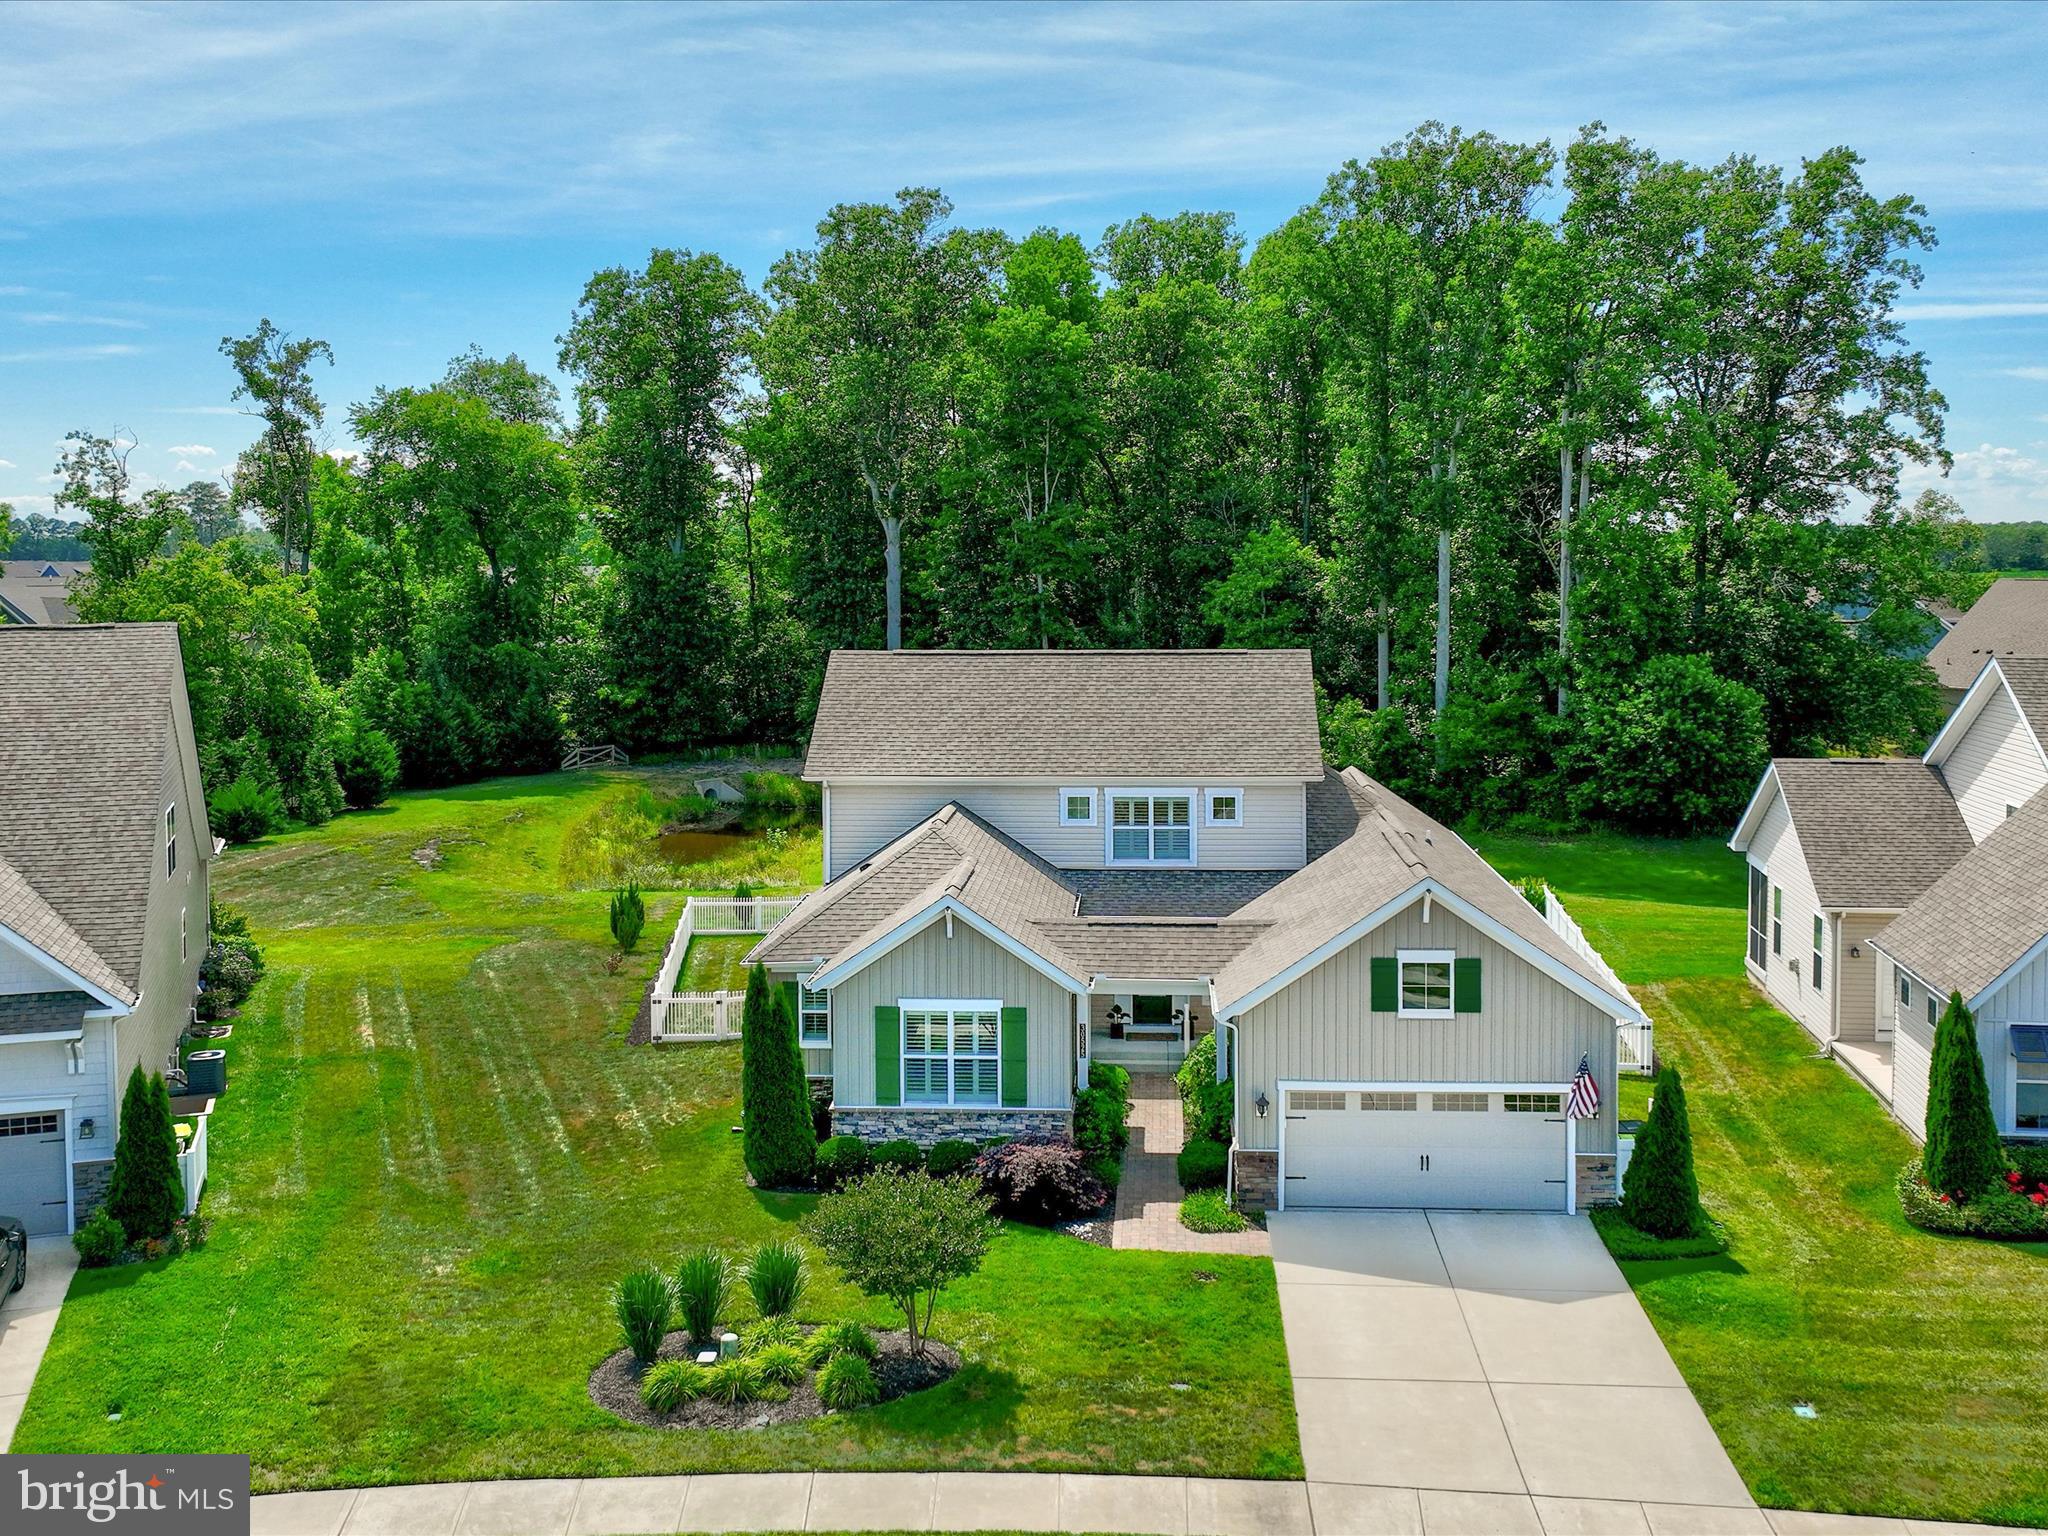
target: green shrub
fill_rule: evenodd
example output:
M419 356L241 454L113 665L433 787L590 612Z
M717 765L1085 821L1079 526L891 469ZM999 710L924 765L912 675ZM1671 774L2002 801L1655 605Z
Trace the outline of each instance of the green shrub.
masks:
M754 1400L761 1396L765 1385L752 1360L740 1355L720 1361L704 1370L704 1395L720 1403L730 1405Z
M713 1250L702 1249L687 1256L678 1267L674 1280L674 1298L685 1329L693 1344L702 1347L716 1343L719 1322L727 1306L731 1283L731 1268L725 1256Z
M795 1020L770 983L764 966L757 963L749 972L742 1025L743 1154L746 1166L758 1187L779 1188L810 1184L814 1177L817 1146L813 1131L810 1096Z
M1903 1214L1911 1224L1931 1231L1997 1240L2039 1241L2048 1238L2048 1200L2035 1205L2031 1192L2009 1187L2005 1178L1992 1181L1966 1202L1930 1187L1925 1179L1922 1161L1914 1160L1901 1169L1896 1182Z
M815 1162L817 1182L826 1190L835 1189L867 1172L872 1165L872 1156L867 1143L860 1136L836 1135L819 1144Z
M614 1312L627 1346L642 1364L655 1359L668 1332L676 1298L669 1281L655 1267L649 1266L629 1273L615 1286L613 1294Z
M1119 1161L1128 1143L1129 1076L1123 1068L1097 1062L1090 1067L1089 1086L1075 1095L1073 1118L1073 1139L1092 1163Z
M1083 1152L1068 1141L1046 1137L1020 1137L979 1155L976 1166L983 1190L1001 1216L1038 1225L1056 1225L1089 1216L1102 1208L1109 1199L1108 1186L1093 1173Z
M869 1361L858 1354L836 1355L819 1371L815 1388L821 1402L832 1411L845 1411L869 1405L879 1400L880 1389Z
M636 946L645 926L645 905L637 884L631 882L611 895L608 927L621 952L631 952Z
M1619 1261L1649 1261L1706 1258L1726 1252L1729 1246L1725 1232L1709 1218L1704 1230L1697 1234L1674 1238L1655 1237L1633 1227L1617 1207L1595 1208L1587 1213L1612 1257Z
M201 1018L210 1022L224 1017L238 1009L254 989L265 969L261 952L253 940L245 934L216 935L210 941L200 969L200 990L197 1005Z
M806 1344L807 1359L815 1367L841 1355L854 1355L864 1359L872 1359L878 1354L878 1345L866 1329L854 1320L842 1320L818 1329L810 1336Z
M282 792L276 784L261 782L251 774L245 773L211 795L207 806L209 826L214 833L232 844L245 843L262 838L282 828L287 820Z
M791 1386L802 1380L808 1368L804 1351L797 1344L779 1343L767 1347L747 1357L764 1383L777 1386Z
M980 1151L975 1144L966 1140L949 1139L936 1142L925 1156L925 1168L935 1177L951 1177L967 1171Z
M742 1353L753 1354L778 1345L804 1345L805 1337L802 1328L793 1318L786 1316L764 1317L740 1331Z
M1195 1042L1175 1075L1182 1100L1185 1134L1187 1138L1221 1142L1227 1145L1233 1134L1233 1083L1216 1081L1218 1034L1214 1030Z
M105 1208L101 1207L73 1233L73 1242L82 1267L90 1269L110 1266L118 1261L127 1244L127 1239L120 1225Z
M123 1098L113 1167L105 1207L132 1244L166 1238L181 1213L183 1190L167 1091L161 1074L144 1076L139 1062L132 1070Z
M902 1312L913 1352L921 1355L939 1295L949 1284L978 1272L996 1229L987 1201L974 1180L933 1178L921 1170L908 1175L879 1170L822 1199L807 1220L809 1233L850 1283L872 1298L888 1301Z
M1245 1230L1250 1225L1245 1217L1232 1208L1223 1192L1215 1188L1205 1188L1190 1194L1180 1203L1179 1218L1182 1225L1190 1231L1207 1234L1231 1233Z
M1676 1067L1667 1063L1659 1070L1653 1086L1652 1106L1647 1122L1636 1137L1633 1153L1624 1179L1621 1206L1625 1220L1639 1231L1657 1238L1691 1238L1708 1230L1706 1216L1700 1205L1687 1110L1682 1084Z
M389 735L368 722L359 711L352 708L342 711L331 745L334 767L345 803L354 809L367 809L383 803L398 782L400 769L398 750Z
M746 1283L762 1318L780 1318L793 1311L806 1283L807 1265L803 1247L792 1239L764 1244L755 1254L746 1271Z
M642 1378L640 1391L643 1404L657 1412L669 1412L705 1394L707 1369L690 1360L670 1360L658 1363Z
M1518 888L1523 896L1538 913L1547 914L1548 897L1546 884L1541 878L1534 876L1524 876L1517 883Z
M1953 992L1936 1028L1929 1071L1922 1164L1927 1185L1958 1203L1969 1203L2002 1178L2006 1159L1999 1143L1973 1017L1959 995Z
M1718 676L1704 656L1666 653L1650 660L1627 681L1581 693L1578 737L1584 778L1569 793L1572 812L1587 820L1605 820L1652 833L1683 834L1733 824L1770 755L1763 697L1743 683Z
M2035 1143L2009 1144L2005 1150L2025 1184L2031 1187L2048 1181L2048 1144Z
M1229 1152L1225 1144L1205 1139L1187 1141L1176 1159L1177 1179L1186 1192L1222 1187L1227 1175Z
M876 1169L905 1173L915 1172L925 1168L925 1157L923 1151L915 1142L908 1139L894 1139L874 1145L871 1149L872 1166Z

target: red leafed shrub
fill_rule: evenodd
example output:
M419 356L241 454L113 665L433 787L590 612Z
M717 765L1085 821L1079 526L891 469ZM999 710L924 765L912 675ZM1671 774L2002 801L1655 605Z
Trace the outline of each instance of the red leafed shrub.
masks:
M974 1168L1000 1216L1035 1224L1051 1225L1080 1218L1102 1208L1108 1198L1108 1189L1086 1166L1085 1154L1073 1144L1051 1138L1028 1137L988 1149L978 1157Z

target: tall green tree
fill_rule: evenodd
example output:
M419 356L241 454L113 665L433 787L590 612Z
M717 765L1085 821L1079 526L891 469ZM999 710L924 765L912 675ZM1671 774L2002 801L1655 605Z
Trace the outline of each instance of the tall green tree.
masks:
M749 1173L761 1187L776 1188L809 1183L815 1168L816 1145L808 1088L795 1019L758 963L749 970L742 1025L743 1154Z
M1958 993L1952 993L1937 1025L1928 1074L1923 1173L1929 1187L1958 1201L1967 1201L1985 1193L1997 1181L2005 1163L1991 1106L1974 1017Z
M177 1163L177 1146L164 1079L156 1073L145 1076L139 1063L132 1070L123 1097L113 1166L105 1205L132 1245L168 1236L182 1209L182 1182Z
M184 509L174 494L159 488L136 493L128 467L133 441L76 431L67 434L55 471L61 481L52 501L59 511L75 514L84 521L78 533L91 551L93 569L83 595L89 600L92 593L113 591L137 577L164 548L172 535L186 526Z
M284 568L288 570L296 550L301 574L308 572L317 530L312 523L311 484L324 408L313 385L312 364L317 361L333 362L332 348L325 341L288 335L265 317L248 337L222 337L220 351L233 365L238 381L232 396L264 423L262 435L238 460L233 480L236 506L254 508L278 541Z

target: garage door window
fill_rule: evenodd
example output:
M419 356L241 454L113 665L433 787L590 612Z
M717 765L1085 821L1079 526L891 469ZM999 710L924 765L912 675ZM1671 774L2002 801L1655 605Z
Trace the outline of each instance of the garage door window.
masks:
M1417 1095L1412 1093L1364 1092L1359 1095L1360 1102L1359 1106L1362 1111L1401 1112L1414 1112L1417 1107Z
M1432 1095L1431 1107L1434 1112L1462 1112L1483 1113L1489 1110L1489 1096L1484 1093L1440 1093Z
M1510 1093L1503 1095L1503 1109L1509 1113L1522 1113L1554 1115L1562 1112L1562 1097L1556 1094Z
M1449 1016L1453 1011L1453 952L1448 950L1404 950L1399 953L1399 1014L1404 1017Z
M0 1137L27 1136L40 1136L56 1134L59 1129L59 1116L56 1112L0 1116Z
M1294 1090L1288 1094L1288 1108L1297 1112L1324 1111L1340 1111L1346 1109L1348 1095L1340 1091L1306 1090Z

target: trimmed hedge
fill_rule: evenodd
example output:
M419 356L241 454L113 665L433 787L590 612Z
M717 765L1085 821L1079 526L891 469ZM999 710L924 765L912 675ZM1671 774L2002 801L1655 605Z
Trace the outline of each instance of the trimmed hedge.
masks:
M1193 1140L1186 1143L1177 1158L1177 1176L1183 1190L1194 1191L1220 1187L1225 1182L1228 1162L1228 1148L1221 1143L1208 1140Z
M2000 1240L2037 1241L2048 1238L2048 1188L2027 1185L2023 1179L2016 1188L2009 1179L2002 1179L1964 1204L1928 1187L1918 1158L1900 1170L1896 1183L1902 1210L1909 1223L1932 1232Z
M968 1171L981 1150L973 1142L948 1138L935 1143L925 1155L925 1169L934 1177L949 1177Z
M887 1141L874 1145L870 1150L874 1168L906 1173L919 1171L925 1167L925 1156L921 1148L914 1142L906 1138Z
M1233 1083L1216 1081L1217 1057L1217 1034L1213 1031L1196 1042L1175 1075L1182 1102L1186 1137L1228 1144L1232 1136L1233 1104Z
M816 1174L819 1185L826 1190L835 1189L867 1172L873 1164L868 1144L861 1138L853 1135L836 1135L819 1144L816 1159Z

